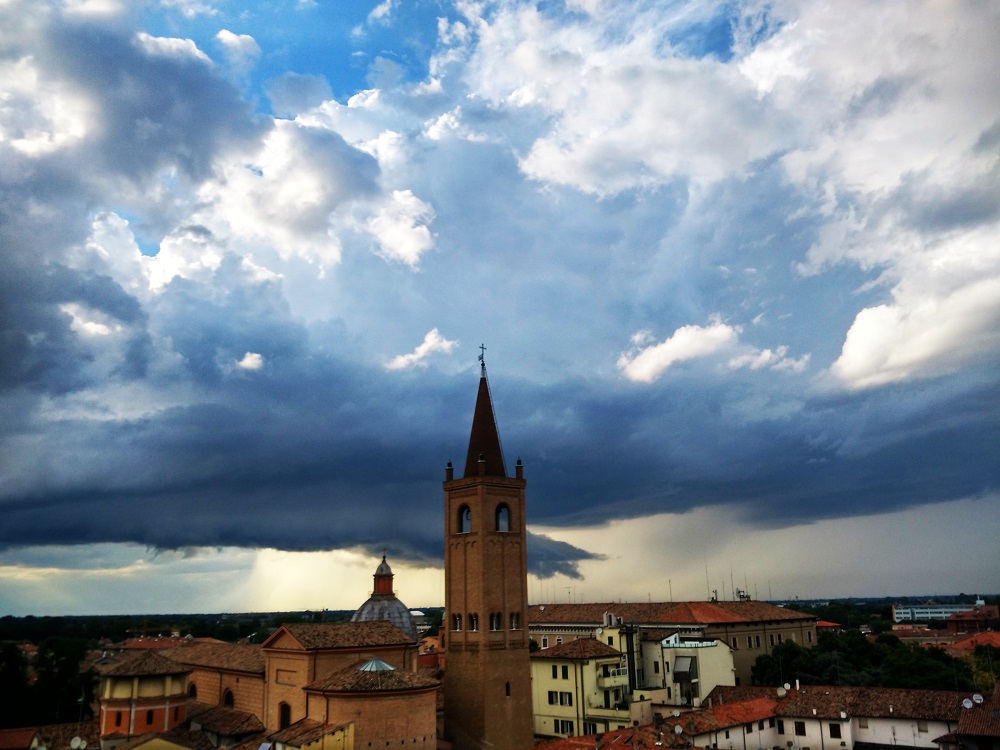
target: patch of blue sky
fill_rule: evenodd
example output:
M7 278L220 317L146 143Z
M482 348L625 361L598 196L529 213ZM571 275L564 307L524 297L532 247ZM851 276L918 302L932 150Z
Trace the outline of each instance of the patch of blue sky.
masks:
M396 81L415 82L426 78L430 58L437 42L437 18L448 14L438 2L392 2L384 14L373 14L379 3L326 3L307 5L288 3L264 4L251 8L222 7L217 14L184 18L175 13L149 8L143 20L148 33L158 36L178 36L191 39L212 58L221 62L225 56L216 35L223 29L253 37L262 52L242 83L247 88L245 92L262 112L270 112L266 91L267 82L289 72L322 77L328 82L335 98L342 103L358 92L377 86L389 66Z

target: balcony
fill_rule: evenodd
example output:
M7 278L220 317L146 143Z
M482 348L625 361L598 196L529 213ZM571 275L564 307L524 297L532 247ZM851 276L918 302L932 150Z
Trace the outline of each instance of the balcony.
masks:
M608 674L599 674L597 678L597 684L600 689L608 689L627 686L629 681L627 668L622 667L609 670Z

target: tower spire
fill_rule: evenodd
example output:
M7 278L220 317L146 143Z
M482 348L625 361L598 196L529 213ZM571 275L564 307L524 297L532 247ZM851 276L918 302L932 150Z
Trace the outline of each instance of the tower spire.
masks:
M481 352L478 358L481 364L481 373L464 474L465 478L479 476L506 477L505 465L488 383L484 358L485 346L480 346Z

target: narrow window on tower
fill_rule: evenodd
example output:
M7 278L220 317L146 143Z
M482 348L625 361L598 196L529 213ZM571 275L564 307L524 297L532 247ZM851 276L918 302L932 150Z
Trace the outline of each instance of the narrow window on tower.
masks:
M459 533L471 533L471 511L469 506L464 505L459 508Z
M510 630L519 630L519 613L515 612L511 612L509 617L510 621Z
M501 532L510 532L510 512L508 506L503 503L496 508L496 531Z
M468 615L468 629L471 631L478 631L478 613L472 613Z
M490 613L490 631L497 631L501 629L501 621L502 615L499 613Z
M510 683L509 681L505 683L505 693L506 697L510 697L511 693Z
M452 631L462 631L462 614L452 614Z

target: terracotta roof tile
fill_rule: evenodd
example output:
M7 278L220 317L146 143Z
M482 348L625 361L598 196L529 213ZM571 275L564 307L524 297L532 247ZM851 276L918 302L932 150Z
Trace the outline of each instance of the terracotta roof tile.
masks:
M340 649L363 648L381 646L412 645L413 640L392 624L384 621L361 622L317 623L299 623L282 625L265 643L264 648L283 631L288 632L307 650Z
M270 735L268 739L273 742L278 742L295 747L301 747L306 744L315 742L325 736L333 734L346 728L347 724L335 725L325 725L320 722L306 718Z
M961 735L970 735L982 737L1000 737L1000 685L994 689L993 695L989 696L980 704L974 704L971 709L961 709L958 727L955 733Z
M307 685L305 690L323 692L358 693L411 691L434 689L440 685L439 681L426 675L399 669L384 671L359 671L359 667L367 662L360 661L353 665Z
M201 642L194 642L189 644L172 648L163 652L176 662L195 667L204 667L257 674L263 674L265 669L263 652L260 645Z
M777 715L792 717L803 716L829 718L838 718L843 710L847 715L874 718L902 717L912 719L957 721L962 708L961 703L966 694L952 691L917 690L870 687L807 686L790 690L780 699L774 687L734 687L718 686L709 693L705 702L716 706L761 697L770 697L777 700Z
M129 650L119 654L109 655L101 659L95 666L96 671L103 676L117 676L168 675L189 673L189 669L164 655L160 652L151 650Z
M189 702L188 719L192 726L196 725L205 730L229 737L237 737L243 735L263 732L266 728L254 713L223 706L217 706L196 702Z
M16 728L14 729L0 729L0 750L24 750L30 747L35 738L38 733L36 729L32 728Z
M681 726L684 733L697 735L746 724L775 716L777 701L775 697L759 697L754 699L724 704L682 714L678 717L665 717L664 723L672 726Z
M722 601L714 602L626 603L555 604L533 605L529 607L528 620L530 624L558 623L592 625L597 626L604 622L604 613L612 614L628 624L663 625L701 625L788 620L816 620L814 616L759 601Z
M593 638L580 638L537 651L531 654L531 659L564 659L585 660L596 658L612 656L617 657L621 656L620 652L612 647Z

